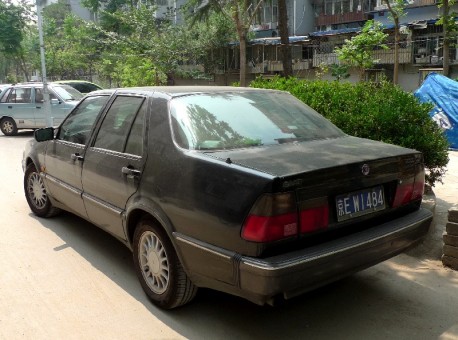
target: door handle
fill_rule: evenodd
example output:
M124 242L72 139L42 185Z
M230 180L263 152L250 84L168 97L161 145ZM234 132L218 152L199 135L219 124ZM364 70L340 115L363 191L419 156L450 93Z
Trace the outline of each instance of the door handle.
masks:
M12 106L8 106L8 109L12 109L13 107Z
M122 173L128 176L129 177L133 177L140 176L141 172L141 171L128 167L122 167Z
M70 156L73 161L82 161L84 160L83 156L82 156L78 153L73 153L75 154L71 154L71 156Z

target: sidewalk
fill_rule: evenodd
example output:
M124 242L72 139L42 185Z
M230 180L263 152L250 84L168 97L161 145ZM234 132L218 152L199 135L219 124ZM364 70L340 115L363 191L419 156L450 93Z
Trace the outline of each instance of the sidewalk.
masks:
M458 151L449 151L449 162L447 167L447 171L443 179L443 183L437 183L433 189L433 195L426 195L423 204L428 207L434 209L434 219L429 233L426 237L422 244L408 252L410 255L421 258L426 258L440 261L442 253L443 241L442 235L444 233L448 215L448 210L452 207L458 206ZM435 209L434 206L434 200L435 202Z

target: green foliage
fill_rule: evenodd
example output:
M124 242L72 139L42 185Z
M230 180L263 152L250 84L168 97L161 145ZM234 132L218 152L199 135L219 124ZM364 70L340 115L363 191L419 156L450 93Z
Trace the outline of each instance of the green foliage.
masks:
M19 70L25 75L27 81L30 67L30 64L26 58L28 52L24 43L29 33L30 27L28 21L31 6L24 0L11 1L7 0L5 1L0 1L0 82L8 76L15 78L18 76L8 75Z
M373 20L368 20L358 35L354 36L350 39L346 39L342 47L334 49L338 59L347 65L358 67L360 70L360 80L364 80L364 72L365 70L373 67L378 61L378 60L373 59L372 51L376 48L388 49L388 47L384 42L389 35L383 32L383 26L380 22L376 22Z
M408 14L405 12L405 8L407 4L405 0L383 0L384 3L388 6L389 6L389 19L395 22L395 18L400 19L398 18L404 17Z
M299 80L295 78L281 78L277 77L271 80L264 80L260 78L251 83L251 87L270 88L287 91L322 114L345 132L351 135L403 146L421 151L424 155L425 165L428 170L427 181L432 186L441 179L445 172L445 168L448 162L448 142L439 127L432 120L428 114L431 108L430 104L422 104L410 93L405 92L399 87L387 82L376 83L368 82L353 84L345 82L313 81Z
M346 65L342 65L335 64L331 65L331 75L336 78L337 81L339 81L343 79L346 79L350 77L350 75L348 71L348 66Z
M435 24L443 26L446 28L446 35L445 39L449 40L452 45L456 45L456 38L458 35L458 25L455 18L458 16L458 13L455 11L450 11L450 8L456 4L456 0L448 0L446 5L444 0L438 0L437 7L442 10L445 6L449 7L447 15L441 14Z

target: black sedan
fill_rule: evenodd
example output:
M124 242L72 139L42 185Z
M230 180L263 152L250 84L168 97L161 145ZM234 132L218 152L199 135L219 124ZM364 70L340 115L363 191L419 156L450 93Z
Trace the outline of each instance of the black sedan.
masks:
M279 91L224 87L149 87L95 91L86 96L57 129L49 128L37 130L33 141L27 145L23 158L25 196L32 211L40 217L51 217L62 209L81 216L116 237L133 251L133 262L142 287L153 302L164 308L173 308L192 301L198 287L207 287L243 297L258 304L273 304L277 301L287 299L383 261L403 251L421 239L427 232L433 215L421 207L425 175L422 154L413 150L347 135L317 113L287 93Z

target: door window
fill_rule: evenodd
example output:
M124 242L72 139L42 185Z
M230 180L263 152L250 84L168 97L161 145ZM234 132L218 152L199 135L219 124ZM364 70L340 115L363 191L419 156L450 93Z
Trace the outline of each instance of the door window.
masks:
M38 103L43 103L44 101L43 89L41 88L35 88L35 102ZM49 95L49 99L57 99L56 95L48 88Z
M8 103L31 103L31 88L14 88L9 94L6 101Z
M86 98L73 110L62 124L57 135L57 139L63 140L80 144L86 144L90 136L90 132L99 113L102 109L109 98L109 96L94 96Z
M142 138L143 134L132 131L132 138L129 137L131 129L138 112L144 101L144 97L122 96L117 96L107 113L103 121L94 145L94 147L120 152L124 152L127 139L129 138L129 150L133 151L135 149L134 144L137 144L138 149L138 141L135 142L136 138ZM142 126L139 126L140 122L139 120L138 122L134 127L134 129L142 129ZM137 137L133 135L137 133Z
M125 153L141 156L143 152L143 137L144 133L143 129L144 125L144 119L147 107L148 106L144 103L141 108L134 122L131 130L126 144Z

